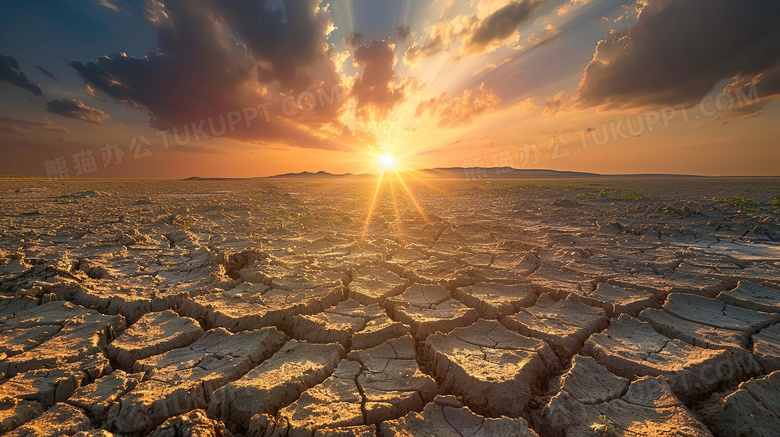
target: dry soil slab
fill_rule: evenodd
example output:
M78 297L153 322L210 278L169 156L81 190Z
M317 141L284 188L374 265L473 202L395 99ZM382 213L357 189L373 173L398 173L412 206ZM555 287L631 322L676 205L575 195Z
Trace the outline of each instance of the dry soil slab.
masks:
M583 349L583 353L591 356L613 373L628 379L634 379L640 376L663 376L669 379L671 388L678 397L684 401L694 400L712 393L718 386L742 380L750 373L751 369L745 369L743 363L726 350L716 350L697 347L676 339L670 339L659 333L649 324L627 315L622 315L604 331L593 335L586 343Z
M647 309L640 312L639 319L648 323L660 333L670 338L676 338L698 347L716 349L726 349L732 351L746 350L750 335L744 331L719 328L706 325L679 318L665 311L656 309Z
M331 376L322 383L304 392L298 400L279 411L275 420L270 423L263 417L253 421L249 435L259 435L264 427L268 427L266 435L283 436L311 436L320 429L327 429L374 424L401 416L410 411L423 409L424 405L435 397L438 388L434 380L421 372L416 364L413 339L409 336L396 338L376 347L352 353L340 363Z
M121 368L130 369L137 360L143 359L178 348L187 346L202 336L204 332L198 323L193 319L179 316L170 310L160 312L148 313L143 316L126 330L109 345L107 352L109 357Z
M61 330L61 325L41 325L27 328L0 330L0 358L5 359L11 356L17 355L35 347L41 343L49 339Z
M187 347L174 350L136 362L135 371L149 371L149 377L124 396L109 409L106 429L122 434L135 435L150 431L172 416L208 406L208 400L214 391L228 382L234 381L280 349L287 340L287 336L272 327L232 334L221 327L208 332L202 337Z
M336 304L341 300L343 293L340 287L307 289L303 288L292 290L280 288L272 288L259 284L243 284L238 291L234 290L209 294L187 298L178 310L180 314L199 320L210 328L223 327L231 331L236 332L274 326L278 327L289 326L296 315L305 314L316 314Z
M402 278L396 274L384 268L366 268L354 271L349 286L349 297L364 305L378 304L382 305L386 298L401 294L409 284L409 280Z
M548 295L544 294L539 298L534 306L522 309L516 314L501 319L502 325L525 336L533 337L546 341L563 363L580 350L586 339L592 334L606 328L609 322L603 309L585 305L576 298L568 298L555 303Z
M773 313L780 313L780 291L766 287L747 281L739 281L735 289L721 292L716 298L728 304L751 310Z
M184 292L175 288L171 290L161 291L153 287L145 288L135 287L131 289L112 286L94 285L90 287L77 287L70 296L61 296L79 305L99 311L105 314L118 314L124 316L129 323L134 323L147 313L157 311L162 311L180 305L185 296Z
M430 370L439 383L441 391L462 396L468 406L479 413L491 416L507 415L517 417L524 413L527 405L532 397L543 392L545 383L560 367L558 359L547 344L541 340L524 337L507 329L496 321L480 320L468 327L458 328L447 334L434 334L428 337L425 344L426 356Z
M39 305L40 303L38 298L21 295L19 296L0 296L0 321L19 312Z
M246 431L253 416L263 414L275 416L279 409L290 404L298 398L302 392L322 382L331 375L336 366L347 353L339 344L312 344L304 341L290 340L270 358L239 379L220 388L212 395L208 411L210 415L230 424L232 429Z
M613 374L589 357L578 355L573 358L571 367L551 385L549 399L539 414L539 430L550 436L578 437L588 435L602 435L625 436L654 436L704 437L712 435L672 392L664 377L644 377L632 382Z
M765 373L768 373L780 370L780 324L776 324L763 329L752 336L753 348L753 352L757 360L761 365Z
M173 417L167 420L150 434L149 437L232 437L232 435L225 425L208 417L204 411L199 408L188 413Z
M136 386L141 381L143 374L128 374L121 370L117 370L112 373L97 379L94 383L82 387L76 390L65 402L81 409L89 416L93 423L102 425L105 421L108 410L118 399Z
M77 408L67 404L59 403L35 419L5 434L8 437L59 437L67 435L73 435L80 431L88 430L93 427L84 412Z
M409 328L401 322L394 321L387 316L386 311L377 304L365 306L351 299L347 300L318 314L295 316L292 328L292 337L318 343L338 343L345 347L350 347L354 349L363 349L376 346L390 339L399 337L408 333Z
M0 384L0 401L4 404L13 404L24 401L34 401L47 408L70 397L74 391L87 381L87 375L79 369L67 368L63 369L42 369L25 372L14 376Z
M751 334L777 321L777 314L748 310L724 303L720 300L694 295L672 293L668 297L663 310L647 309L640 314L640 319L649 323L659 332L668 337L682 340L696 346L715 349L727 349L743 362L745 367L752 368L756 374L760 371L758 364L748 350Z
M360 426L345 427L333 429L320 429L315 432L314 437L377 437L377 425L362 425Z
M42 404L36 401L11 401L4 398L0 403L0 433L6 432L18 427L23 424L32 420L41 415L45 410Z
M426 259L416 260L411 262L403 266L386 264L385 267L389 268L395 273L404 278L416 283L429 284L438 284L445 285L449 287L462 287L471 285L476 281L471 277L469 269L460 264L455 260L448 257L442 257L432 256Z
M580 295L586 295L592 292L596 288L597 280L580 272L574 271L558 264L543 260L537 270L532 274L528 278L537 294L541 294L546 293L559 299L563 299L571 294Z
M465 436L482 437L502 436L511 437L539 437L529 426L523 418L485 418L460 405L452 399L447 399L442 403L438 397L435 402L426 405L422 413L412 412L400 418L383 422L379 426L381 436L438 437L461 437Z
M534 304L536 296L530 283L511 284L491 283L480 283L471 286L458 288L453 291L453 296L467 306L476 310L481 318L488 319L498 319L515 313Z
M736 330L751 334L769 325L780 321L780 314L766 313L742 308L727 304L719 300L701 296L686 294L673 293L668 296L663 308L667 312L679 318L693 322L717 328Z
M91 430L77 432L73 437L116 437L113 433L100 429L89 429Z
M776 436L780 426L780 371L775 371L769 375L752 379L739 385L736 391L719 396L715 396L702 408L700 412L716 436L722 437L741 436L771 437Z
M23 372L44 368L54 368L81 363L97 355L102 355L108 342L125 328L125 319L121 316L106 316L69 302L55 301L23 310L0 321L0 334L4 339L5 351L9 356L0 362L0 372L10 376ZM24 340L28 335L30 339L29 345L24 345Z
M401 295L386 299L385 306L393 319L411 326L415 339L422 340L434 332L448 332L458 327L470 325L480 318L475 310L466 306L454 299L444 287L437 285L414 284Z
M607 316L611 318L617 317L621 314L627 314L633 316L637 316L643 309L647 308L656 303L656 298L654 294L646 290L634 289L608 284L603 282L598 284L595 291L587 295L581 297L582 301L589 305L602 308L607 312Z

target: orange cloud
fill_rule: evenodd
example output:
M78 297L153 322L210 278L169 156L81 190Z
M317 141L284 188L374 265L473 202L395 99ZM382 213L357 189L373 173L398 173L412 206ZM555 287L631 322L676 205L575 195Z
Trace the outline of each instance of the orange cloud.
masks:
M356 76L352 86L351 94L356 100L356 111L358 117L367 120L374 116L382 117L388 113L404 100L408 91L415 87L416 80L412 78L402 80L395 75L394 68L396 60L394 49L395 45L387 41L374 40L367 45L361 45L354 52L354 65L364 70Z
M94 124L101 124L103 119L110 118L109 114L101 110L85 104L79 100L70 98L62 98L47 102L47 111L67 117L77 119Z
M469 124L479 116L494 111L502 100L483 82L479 87L473 90L466 90L454 98L448 98L444 92L438 97L422 102L417 107L415 114L418 118L427 112L433 118L438 118L437 126L441 128L460 126Z

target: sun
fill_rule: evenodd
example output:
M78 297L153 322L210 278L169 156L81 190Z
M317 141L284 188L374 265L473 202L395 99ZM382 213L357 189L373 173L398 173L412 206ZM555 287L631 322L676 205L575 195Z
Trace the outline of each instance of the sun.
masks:
M396 158L391 155L383 155L379 157L379 162L382 167L384 171L390 171L394 170L398 163L397 162Z

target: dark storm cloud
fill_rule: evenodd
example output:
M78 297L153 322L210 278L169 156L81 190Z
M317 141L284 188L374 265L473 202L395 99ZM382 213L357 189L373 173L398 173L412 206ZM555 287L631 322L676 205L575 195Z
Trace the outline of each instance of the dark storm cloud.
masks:
M387 41L375 40L366 45L362 45L355 50L353 59L355 66L364 68L362 74L356 78L352 90L352 94L357 100L356 108L359 115L366 116L366 110L372 109L376 114L386 114L404 99L407 88L413 85L412 81L402 81L394 75L395 53L393 44Z
M345 37L343 42L346 47L354 49L358 47L363 44L363 36L364 36L362 32L355 32L351 32Z
M0 55L0 83L8 83L31 92L33 95L40 96L43 94L41 89L37 84L30 81L24 73L20 71L20 66L15 58L8 56Z
M534 13L547 1L536 1L525 0L517 2L512 2L494 12L484 19L471 29L468 35L464 36L464 52L469 53L478 53L483 51L496 42L505 40L516 32L519 26L531 20L534 16Z
M36 64L36 67L43 73L50 78L55 81L59 81L58 80L51 71L42 67L41 66Z
M69 63L89 85L126 105L148 109L152 126L162 128L197 120L208 114L226 112L246 106L249 102L242 102L242 85L252 77L253 72L251 62L237 50L226 47L219 36L219 26L213 20L209 12L198 3L176 0L167 2L164 8L160 4L151 3L146 13L149 20L157 29L161 52L152 52L142 58L128 56L123 53L99 57L96 62L83 63L76 61Z
M402 24L402 25L397 28L396 31L397 37L399 42L405 42L411 35L411 31L410 27Z
M89 106L76 99L66 98L62 98L47 102L47 111L64 116L77 119L95 124L101 124L103 119L107 119L111 117L102 110Z
M648 3L639 16L635 25L611 33L598 44L594 58L586 68L578 90L578 103L585 106L632 107L659 104L672 104L700 99L720 81L729 78L757 84L761 98L778 93L777 70L780 60L780 2L773 0L738 2L730 0L657 0Z
M281 2L284 7L279 7L278 1L266 0L211 0L214 11L237 35L246 44L253 55L260 62L260 79L266 82L276 80L284 87L291 89L302 90L322 79L332 83L337 79L334 66L327 55L328 49L326 41L327 32L333 23L327 11L319 7L320 0L286 0ZM308 71L301 71L304 67Z
M749 95L751 86L755 85L758 96L763 97L776 95L780 95L780 63L777 65L767 69L752 77L743 75L736 76L731 83L726 86L724 90L728 92L735 92L738 88L744 94Z
M745 105L739 105L729 112L725 112L717 115L716 119L735 117L740 118L750 118L759 114L767 103L773 98L780 95L780 63L776 66L768 69L754 76L748 75L738 75L734 77L730 83L725 86L723 91L738 97L746 96L751 102L751 104Z
M296 96L303 92L314 92L321 87L330 92L333 85L339 85L340 78L330 57L331 50L326 41L331 24L327 11L318 7L319 1L238 1L208 0L203 2L168 0L164 4L152 1L146 3L146 19L156 28L160 50L139 58L122 53L100 57L94 62L71 62L71 66L77 70L87 85L127 105L148 111L151 126L162 129L183 126L211 117L271 103L271 122L265 122L261 111L260 119L252 125L227 134L244 140L261 142L280 141L299 146L344 150L344 138L330 142L315 133L324 129L334 132L342 132L343 128L337 121L341 100L331 105L321 106L310 112L301 111L297 117L277 120L277 114L281 109L280 101L287 95Z

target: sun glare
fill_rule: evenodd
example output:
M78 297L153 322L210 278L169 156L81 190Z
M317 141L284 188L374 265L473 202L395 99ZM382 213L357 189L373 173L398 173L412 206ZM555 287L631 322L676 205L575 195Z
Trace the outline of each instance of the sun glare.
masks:
M391 155L384 155L379 158L379 160L380 164L384 170L385 171L390 171L394 170L397 164L397 160Z
M379 199L383 184L389 187L389 191L393 199L393 206L396 218L399 219L400 213L396 196L396 189L405 193L411 203L420 214L424 220L428 220L425 213L407 184L403 179L407 175L414 177L412 173L408 173L410 169L400 162L394 153L389 152L385 147L379 155L368 150L367 155L372 156L372 166L366 171L370 171L378 167L382 170L377 175L378 177L377 184L370 204L368 209L360 242L362 245L365 240L375 208Z

